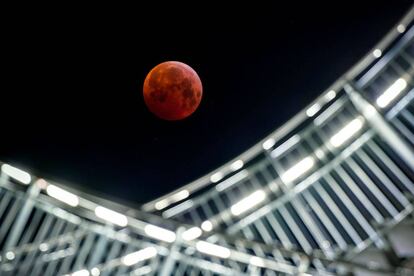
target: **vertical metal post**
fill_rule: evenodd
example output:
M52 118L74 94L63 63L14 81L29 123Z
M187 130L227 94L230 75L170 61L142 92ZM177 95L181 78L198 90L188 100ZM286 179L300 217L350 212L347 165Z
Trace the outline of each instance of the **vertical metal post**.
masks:
M172 274L175 262L181 241L181 234L184 230L184 228L180 227L179 227L176 232L176 240L171 244L170 248L170 252L164 261L164 264L159 275L162 276L169 276Z
M360 95L356 89L349 84L346 84L344 87L354 105L361 113L370 124L373 128L387 143L406 163L414 172L414 152L406 143L388 123L378 111L365 99Z
M10 232L10 235L7 240L5 244L4 250L7 250L12 247L16 246L17 243L21 235L24 226L32 210L35 203L34 198L40 193L40 188L35 184L31 184L27 191L27 197L19 214Z
M90 258L87 264L87 267L92 267L98 264L99 264L100 261L102 257L106 252L105 251L105 247L106 247L108 243L108 239L106 235L109 231L110 230L112 230L112 226L108 223L105 227L104 232L105 230L105 233L100 235L95 248L94 253Z

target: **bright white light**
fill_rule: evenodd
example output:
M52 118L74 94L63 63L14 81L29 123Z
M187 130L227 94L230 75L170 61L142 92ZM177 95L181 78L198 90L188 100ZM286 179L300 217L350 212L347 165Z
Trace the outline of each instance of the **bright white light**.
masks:
M363 125L363 121L362 117L358 117L350 122L338 132L330 138L330 143L335 147L339 147L361 129Z
M176 193L171 196L171 200L174 202L177 202L182 200L188 197L189 197L190 194L188 190L184 189L186 190L182 190Z
M376 58L377 58L381 57L382 53L383 52L379 49L375 49L373 52L373 56Z
M208 232L212 231L213 227L213 224L208 220L204 221L201 225L201 227L204 231Z
M162 199L164 200L161 200L155 203L155 207L157 210L161 210L165 208L170 204L168 200L166 199Z
M383 108L385 107L393 100L406 88L407 84L407 82L402 78L400 78L394 82L389 88L384 91L382 95L377 98L376 102L379 107Z
M90 274L88 270L84 269L77 271L71 274L71 276L89 276Z
M156 210L161 210L165 208L170 205L170 204L167 199L163 199L163 200L156 202L155 205Z
M331 246L330 242L328 240L324 240L322 243L322 248L327 249L329 249Z
M263 259L256 256L252 257L251 257L249 261L249 263L255 266L260 267L265 267L265 265Z
M171 204L182 200L187 198L190 194L189 191L185 189L185 190L180 191L172 195L168 198L161 200L155 203L155 207L157 210L161 210L165 208Z
M2 172L15 179L24 184L30 184L31 180L31 178L30 174L26 172L15 167L11 166L7 164L3 164L1 167Z
M48 185L46 189L47 194L52 197L65 203L69 205L74 207L78 205L79 203L79 197L65 190L53 185Z
M332 90L331 90L326 93L325 98L328 102L329 101L335 98L336 96L336 91Z
M154 225L149 224L145 226L144 230L147 235L156 239L170 243L175 241L176 237L175 233L171 231Z
M309 156L300 161L296 164L290 168L284 173L283 173L281 177L282 179L285 183L289 183L291 182L312 168L314 164L315 163L313 158Z
M282 155L283 154L300 141L301 139L299 135L295 135L291 137L283 143L273 150L272 150L271 154L270 154L272 158L276 158Z
M319 148L315 150L315 155L320 159L324 158L325 156L324 150L320 148Z
M265 150L268 150L274 146L276 142L275 139L271 138L270 138L264 142L263 145L262 145Z
M238 160L234 162L230 165L231 170L234 171L235 171L242 168L244 164L245 163L241 160Z
M185 240L190 241L195 239L201 236L202 234L202 230L198 227L193 227L189 229L182 233L182 238Z
M41 243L39 246L39 250L43 252L47 251L49 248L48 244L46 243Z
M162 216L166 218L170 218L190 208L194 205L194 203L191 199L183 202L167 210L162 213Z
M14 252L10 251L8 251L5 256L7 256L5 257L9 260L13 260L15 257L15 256Z
M244 170L241 171L230 177L224 181L216 185L216 190L218 191L222 191L228 188L237 183L248 176L248 171Z
M48 184L45 180L40 178L41 179L38 179L35 183L35 185L41 189L43 189L43 190L47 188Z
M223 178L223 174L222 172L218 172L214 174L210 177L210 181L214 183L218 182L219 181Z
M196 244L196 248L199 252L203 253L222 258L229 258L231 253L231 251L227 248L214 244L203 241L198 241Z
M397 26L397 31L400 33L404 33L406 29L406 27L402 24L401 24Z
M157 249L153 247L148 247L146 248L129 254L123 257L121 260L124 265L130 266L135 264L141 261L149 259L157 255Z
M100 270L97 268L95 267L91 269L91 275L94 276L99 276L100 274Z
M260 190L256 191L250 195L244 198L232 206L231 207L231 213L236 216L237 216L245 212L263 201L266 197L265 193L263 190Z
M123 227L127 225L128 223L127 217L126 216L106 208L101 206L99 206L95 208L95 215L100 218L108 221L115 224Z
M319 103L315 103L315 104L311 106L311 107L306 110L306 115L309 117L311 117L315 115L321 108L320 104Z
M152 270L151 266L147 265L147 266L140 267L136 269L135 269L131 275L137 275L135 276L141 275L145 275L149 274Z

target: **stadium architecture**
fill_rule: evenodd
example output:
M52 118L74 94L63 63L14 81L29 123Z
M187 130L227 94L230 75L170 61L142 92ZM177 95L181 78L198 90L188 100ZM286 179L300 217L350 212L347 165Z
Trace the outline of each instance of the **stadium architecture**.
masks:
M71 275L75 276L122 275L414 275L414 33L412 8L395 26L362 60L333 84L305 109L256 145L233 160L207 175L171 193L135 209L84 193L32 175L12 164L1 163L0 192L0 275Z

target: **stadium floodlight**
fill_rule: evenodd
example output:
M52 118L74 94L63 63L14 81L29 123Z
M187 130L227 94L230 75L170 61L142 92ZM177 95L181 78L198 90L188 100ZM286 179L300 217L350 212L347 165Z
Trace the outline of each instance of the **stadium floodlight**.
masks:
M328 102L329 101L335 98L336 96L336 92L335 90L331 90L329 91L325 94L325 98Z
M308 156L300 161L285 172L282 174L281 178L285 183L289 183L296 179L302 175L313 167L315 163L314 159L310 156Z
M165 199L161 200L155 203L155 209L157 210L161 210L169 206L170 204L170 203L168 199Z
M47 194L52 197L69 205L74 207L78 206L79 202L79 200L78 196L56 186L49 184L46 189Z
M22 183L27 185L30 184L31 180L31 178L30 174L22 170L12 166L8 164L3 164L1 167L1 171L11 177Z
M379 49L375 49L373 52L373 56L376 58L377 58L381 57L382 53L383 52Z
M221 192L222 191L228 188L237 183L248 176L249 174L247 170L243 170L239 172L230 177L224 181L223 181L215 186L216 190Z
M231 206L231 213L236 216L237 216L243 213L257 205L262 202L266 197L266 193L262 190L257 190L248 196Z
M400 23L397 27L397 31L400 33L404 33L406 30L406 29L405 25L401 24Z
M316 103L310 107L306 110L306 114L308 117L312 117L321 109L321 105L318 103Z
M205 231L208 232L212 231L213 227L213 223L212 225L211 221L207 220L205 221L201 224L201 228Z
M195 239L201 236L202 234L202 230L198 227L193 227L187 230L182 233L182 238L187 241L190 241Z
M270 154L272 158L276 158L280 156L286 152L301 140L300 136L296 134L297 135L294 135L280 145L271 152Z
M349 139L362 128L363 124L363 120L362 117L358 117L347 124L343 128L330 138L330 143L335 147L339 147Z
M172 202L177 202L187 198L190 194L188 190L184 189L185 190L182 190L172 195L170 198Z
M167 207L171 204L182 200L187 198L190 194L188 190L184 189L174 194L169 197L159 201L155 203L155 207L157 210L161 210Z
M387 89L377 98L376 102L379 107L383 108L385 107L392 101L407 87L407 83L405 79L401 78L399 78Z
M230 165L230 167L232 171L236 171L240 169L244 166L244 162L242 160L238 160L234 162Z
M133 265L141 261L142 261L155 257L157 254L157 249L154 247L147 247L143 249L129 254L123 257L121 260L124 265L129 266Z
M77 271L71 274L71 276L89 276L90 274L88 270L84 269Z
M323 148L319 148L315 150L315 154L319 159L323 159L325 157L325 153Z
M262 146L264 148L262 149L268 150L274 146L276 142L275 139L271 138L270 138L264 142Z
M11 251L8 251L5 256L6 256L6 259L11 260L13 260L15 257L15 253Z
M149 236L156 239L170 243L175 241L176 237L175 233L172 231L153 225L149 224L147 224L144 229L145 233Z
M228 248L214 244L208 242L202 241L198 241L196 244L196 248L199 252L214 256L221 258L229 258L231 254L231 252Z
M214 183L216 183L220 181L223 177L223 173L221 172L217 172L215 173L210 177L210 181Z
M128 224L128 220L126 216L117 212L111 210L101 206L99 206L95 208L95 215L100 218L122 227L124 227Z
M99 276L100 274L100 270L96 267L95 267L91 269L91 275L94 276Z
M46 243L41 243L39 246L39 250L42 252L44 252L48 250L49 249L49 245Z

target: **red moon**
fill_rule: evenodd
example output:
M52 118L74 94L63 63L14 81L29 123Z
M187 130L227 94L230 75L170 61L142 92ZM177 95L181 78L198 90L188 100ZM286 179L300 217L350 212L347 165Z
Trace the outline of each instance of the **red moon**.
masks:
M158 65L151 70L146 77L143 88L143 93L145 102L150 111L160 118L171 121L184 119L193 113L199 106L202 96L202 84L200 79L196 72L189 66L183 63L175 61L167 61Z

